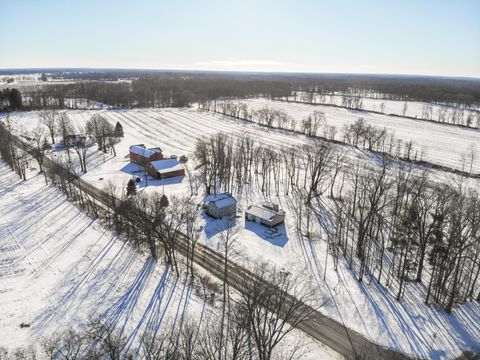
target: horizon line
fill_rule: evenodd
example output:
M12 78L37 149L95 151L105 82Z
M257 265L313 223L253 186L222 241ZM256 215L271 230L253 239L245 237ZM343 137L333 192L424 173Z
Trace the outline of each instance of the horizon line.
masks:
M273 71L237 70L223 70L201 69L184 69L160 68L112 67L25 67L23 68L11 67L0 68L0 74L3 72L21 71L26 72L53 70L59 71L74 70L107 71L113 71L117 70L126 71L141 71L191 73L232 73L241 74L290 75L343 75L366 76L416 77L437 78L462 79L480 80L480 76L464 75L444 75L422 74L394 73L368 73L346 72L329 72L295 71Z

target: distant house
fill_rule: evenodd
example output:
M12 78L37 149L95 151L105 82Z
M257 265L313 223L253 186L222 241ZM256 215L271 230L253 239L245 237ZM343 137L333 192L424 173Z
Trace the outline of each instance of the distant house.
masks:
M285 212L279 209L278 205L270 202L268 202L261 205L250 205L245 212L245 219L248 221L253 221L267 226L272 227L276 226L284 222L285 216Z
M159 147L151 148L147 149L143 143L138 145L134 145L130 146L129 150L130 160L132 162L143 166L151 162L161 160L163 159L163 155L162 151Z
M207 214L215 218L230 217L236 215L237 207L236 209L237 201L230 193L226 192L221 194L213 195L207 195L203 201L204 205L202 206L206 209Z
M148 172L149 175L158 179L163 179L180 176L185 176L185 170L184 165L180 163L177 159L173 158L169 159L165 159L161 160L151 161L149 165Z
M63 143L65 147L72 147L78 145L83 146L85 145L86 137L78 134L70 134L63 137Z

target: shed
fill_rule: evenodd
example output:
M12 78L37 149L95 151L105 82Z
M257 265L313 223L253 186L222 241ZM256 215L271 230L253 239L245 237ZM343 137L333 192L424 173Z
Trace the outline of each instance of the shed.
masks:
M279 209L278 205L270 202L259 205L250 205L245 212L245 217L246 221L253 221L267 226L272 227L276 226L284 222L285 216L285 212Z
M177 159L162 159L164 160L151 161L148 170L149 175L158 179L164 179L179 176L185 176L185 170L184 165L180 163Z
M65 147L70 147L78 145L83 146L85 146L86 138L85 136L77 134L70 134L63 137L63 143Z
M207 195L203 200L205 211L206 209L207 214L215 218L231 217L236 215L237 207L237 201L229 192L225 192L220 194L214 195Z

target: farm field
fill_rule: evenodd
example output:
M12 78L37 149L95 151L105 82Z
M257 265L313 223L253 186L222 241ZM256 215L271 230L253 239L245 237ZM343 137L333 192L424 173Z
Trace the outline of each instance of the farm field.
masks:
M239 201L235 230L237 239L235 260L249 266L256 261L266 261L289 272L302 275L318 290L319 297L325 297L330 301L321 311L327 315L341 322L376 342L414 355L438 359L451 357L468 348L477 349L480 345L480 329L475 324L480 323L480 309L478 304L470 303L457 307L452 316L426 306L414 295L426 291L422 285L413 285L409 287L402 302L397 302L388 290L374 281L359 283L348 268L347 261L340 260L338 271L334 270L332 262L326 255L326 241L305 242L297 236L292 217L294 205L292 199L281 191L276 196L266 197L259 190L234 194ZM126 136L116 145L117 157L91 149L88 154L88 172L81 176L100 188L111 181L122 187L133 174L143 177L143 171L128 162L129 145L143 143L148 146L160 146L166 155L186 155L190 159L187 164L190 173L194 174L195 164L192 160L196 140L222 131L237 136L248 134L258 142L279 149L283 146L313 143L306 137L277 130L268 129L249 123L191 109L142 109L140 110L104 111L100 113L113 123L120 121ZM433 125L439 133L434 136L436 147L428 147L426 155L437 152L438 159L449 154L448 164L457 165L463 134L456 131L470 131L472 142L479 138L478 132L422 122L418 122L418 128L402 127L395 134L415 135L423 125ZM260 224L244 224L243 213L248 204L272 200L287 212L286 224L280 228L280 235L273 237ZM145 179L139 184L141 191L164 193L168 196L177 195L192 195L198 204L204 196L195 176L160 181L150 179L146 188ZM198 225L201 241L215 250L219 248L221 233L227 224L221 220L213 220L205 216ZM251 107L274 106L287 112L299 120L320 107L259 100L248 100ZM326 108L327 122L339 127L356 119L360 114L342 109ZM14 114L11 118L15 124L26 129L32 129L39 123L37 112ZM82 128L95 111L67 111L75 127ZM375 161L359 151L348 149L349 161L362 160L374 166ZM446 130L453 131L453 140L447 141ZM390 118L378 115L377 125ZM404 119L395 119L399 126L404 122L417 123ZM427 129L421 138L427 144ZM60 150L52 156L64 156ZM480 166L476 161L474 167L478 170ZM322 236L318 225L316 231ZM450 152L444 150L449 145Z
M76 207L57 189L45 185L42 175L29 174L29 180L22 182L4 163L0 161L0 301L2 308L0 315L0 327L8 336L2 337L1 346L11 350L19 346L36 346L39 351L41 340L55 333L84 327L90 317L103 317L116 324L128 341L127 346L133 353L138 355L140 341L146 329L155 333L167 330L172 321L176 321L177 326L191 318L204 321L214 309L201 298L184 281L183 277L179 279L161 262L155 263L150 256L140 253L116 237L97 220L92 220ZM288 336L284 345L288 347L299 341L304 344L304 358L314 360L320 356L326 359L336 359L341 358L328 348L307 338L301 332L295 332ZM20 328L21 323L30 324L30 327Z
M473 119L476 119L477 111L473 111L468 109L462 109L448 105L438 104L430 104L425 102L415 101L407 101L407 107L405 112L405 116L422 119L424 112L425 105L432 108L432 114L431 118L436 121L439 120L439 112L445 112L445 122L450 123L453 113L457 110L457 123L464 124L466 119L470 114L474 116ZM403 115L405 101L383 99L379 99L362 97L362 109L369 111L374 111L401 116ZM341 106L342 104L342 96L338 95L325 95L325 98L321 100L318 95L314 95L313 100L314 103L323 103ZM480 125L473 121L472 126L477 127ZM303 93L299 92L297 97L303 97ZM290 100L295 100L294 96L287 98Z
M480 131L476 129L471 129L445 125L437 123L389 116L361 111L317 105L311 105L261 99L243 100L251 109L256 110L266 107L282 110L291 116L298 124L305 118L314 111L321 111L325 113L327 125L334 125L337 130L336 138L342 140L342 126L353 124L359 117L363 118L370 124L381 128L385 127L389 132L393 134L405 144L412 140L414 149L425 161L455 169L469 171L470 165L470 156L473 149L474 157L472 169L473 173L480 173L480 156L478 144L480 140Z

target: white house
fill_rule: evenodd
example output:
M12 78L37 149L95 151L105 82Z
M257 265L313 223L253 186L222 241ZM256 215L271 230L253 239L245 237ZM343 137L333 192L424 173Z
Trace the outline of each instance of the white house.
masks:
M237 201L230 193L226 192L221 194L213 195L208 195L204 198L203 202L203 206L207 213L209 215L215 218L231 217L236 215L237 207Z

